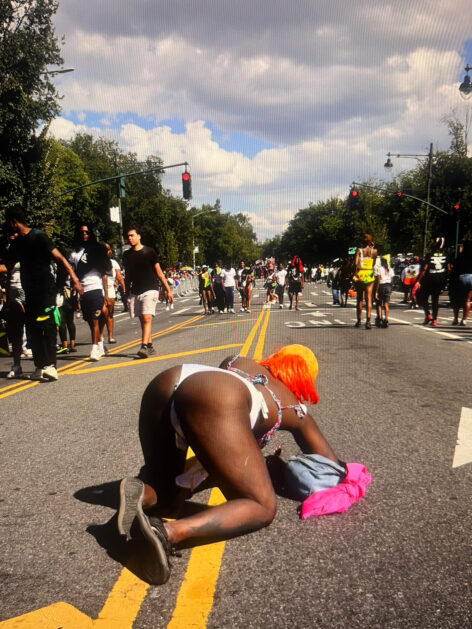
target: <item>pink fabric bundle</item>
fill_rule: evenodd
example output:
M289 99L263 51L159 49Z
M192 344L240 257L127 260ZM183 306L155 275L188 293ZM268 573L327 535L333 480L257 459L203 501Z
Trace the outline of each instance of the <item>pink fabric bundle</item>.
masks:
M347 510L353 503L358 501L365 493L367 487L371 481L371 476L367 471L364 465L356 463L348 463L346 466L347 471L345 479L339 484L333 487L316 492L309 496L301 505L299 513L302 520L306 519L312 516L324 515L334 513L341 513Z

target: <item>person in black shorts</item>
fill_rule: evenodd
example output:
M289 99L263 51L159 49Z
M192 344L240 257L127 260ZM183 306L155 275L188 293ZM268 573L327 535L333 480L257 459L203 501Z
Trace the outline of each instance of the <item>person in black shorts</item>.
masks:
M6 209L5 220L7 231L11 234L17 233L17 237L13 240L7 254L6 264L0 266L0 272L9 271L16 262L20 262L21 283L25 293L25 308L26 324L29 334L35 369L30 379L41 381L56 381L58 377L56 366L56 339L57 329L56 284L51 269L51 262L62 265L71 278L74 289L82 295L83 288L71 266L43 231L28 226L25 214L20 207Z
M110 302L108 292L107 272L111 269L111 263L108 257L105 247L97 242L93 230L86 225L81 224L76 235L76 246L69 259L73 265L79 278L83 285L84 291L81 300L81 308L84 319L89 325L91 334L92 348L89 359L95 362L105 355L105 349L103 341L103 332L108 314L108 307Z

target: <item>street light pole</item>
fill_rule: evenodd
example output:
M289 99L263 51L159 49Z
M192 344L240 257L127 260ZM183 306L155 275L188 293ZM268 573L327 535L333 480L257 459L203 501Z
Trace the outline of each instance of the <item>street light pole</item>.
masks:
M401 153L393 154L398 158L412 158L417 159L426 157L428 158L426 190L426 198L425 217L424 226L423 249L423 259L426 254L428 236L429 218L429 214L431 191L432 170L433 158L433 143L430 143L430 146L428 154L399 154ZM393 164L391 160L392 153L388 151L387 156L388 158L384 166L387 169L393 168Z

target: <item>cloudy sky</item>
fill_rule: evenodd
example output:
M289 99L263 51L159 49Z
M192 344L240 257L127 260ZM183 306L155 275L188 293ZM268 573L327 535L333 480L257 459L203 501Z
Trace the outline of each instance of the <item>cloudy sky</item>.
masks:
M55 120L51 128L56 137L69 138L80 130L117 140L124 150L136 152L140 157L159 155L167 165L188 160L191 166L195 206L221 199L223 211L248 212L260 240L280 233L299 208L335 196L346 197L351 181L373 177L386 179L413 165L412 159L397 159L390 175L383 170L386 152L425 154L431 141L437 149L448 149L449 137L441 119L453 110L464 119L466 106L458 91L466 63L472 64L472 14L470 0L364 0L238 0L62 0L55 20L57 36L65 35L64 67L75 67L75 72L55 77L63 97L61 117ZM163 184L175 194L181 194L180 168L166 172Z

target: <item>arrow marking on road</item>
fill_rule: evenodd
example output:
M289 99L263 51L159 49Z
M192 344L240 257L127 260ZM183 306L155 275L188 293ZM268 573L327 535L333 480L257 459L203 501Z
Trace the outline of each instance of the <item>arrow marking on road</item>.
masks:
M452 466L453 468L461 466L466 464L472 462L472 409L470 408L462 407L461 416L458 429L456 446Z

